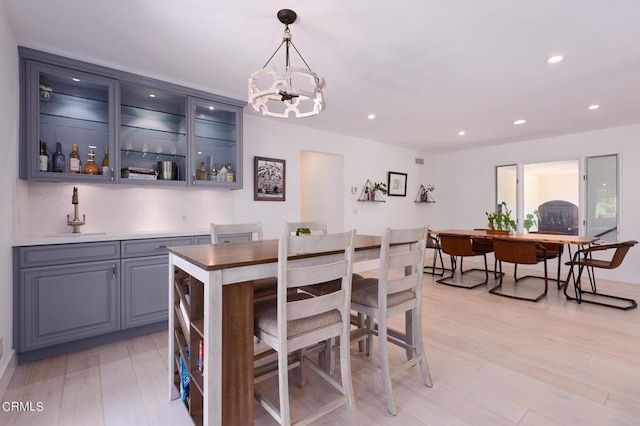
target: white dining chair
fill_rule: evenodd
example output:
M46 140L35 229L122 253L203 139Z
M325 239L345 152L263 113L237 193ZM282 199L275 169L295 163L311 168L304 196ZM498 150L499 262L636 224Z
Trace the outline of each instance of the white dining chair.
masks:
M378 278L367 278L361 281L360 285L353 289L351 308L365 316L364 328L354 332L354 341L366 339L366 354L370 356L373 336L378 336L379 362L374 362L367 358L363 359L366 363L380 371L388 410L393 415L397 414L392 385L392 377L418 364L425 385L431 387L432 383L422 339L421 316L423 276L423 266L427 234L427 227L412 229L385 230L382 241L379 274ZM388 329L388 322L390 318L407 312L411 313L411 331L405 330L404 335L400 331ZM392 342L407 351L408 359L391 372L388 346Z
M296 424L307 424L343 405L347 406L353 423L358 424L352 382L349 346L350 334L350 302L355 230L343 233L306 236L283 235L279 240L277 298L255 301L254 333L262 342L277 351L277 363L279 394L279 408L256 389L255 398L280 425L292 424L288 375L289 369L298 367L302 383L303 367L308 366L340 392L340 396L309 414L302 419L296 419ZM304 349L334 338L340 338L340 382L333 378L326 370L304 355ZM292 293L288 290L332 280L339 280L341 284L338 291L322 296L312 296L303 292ZM331 256L319 256L318 253L334 252ZM296 353L298 357L289 362L291 353ZM297 259L290 261L289 257L295 255Z

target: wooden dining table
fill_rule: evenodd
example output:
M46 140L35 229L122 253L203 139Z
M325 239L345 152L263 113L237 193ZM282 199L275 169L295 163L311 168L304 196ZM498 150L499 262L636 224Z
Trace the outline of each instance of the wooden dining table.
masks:
M430 234L437 235L466 235L475 238L487 239L500 238L505 238L523 241L532 241L540 243L565 244L570 245L587 246L597 241L599 237L557 234L533 233L510 233L497 231L485 230L449 229L443 230L429 230Z
M174 309L174 276L176 267L204 284L204 342L203 408L202 419L204 425L252 425L254 416L253 347L253 280L277 276L278 254L278 239L269 240L211 245L169 247L169 335L168 344L169 360L174 359L176 349L173 334L176 319ZM354 262L380 259L381 236L356 235ZM179 393L175 384L176 366L171 361L169 371L169 394L171 399L176 399ZM314 264L313 256L293 256L296 262ZM331 252L323 256L332 256Z

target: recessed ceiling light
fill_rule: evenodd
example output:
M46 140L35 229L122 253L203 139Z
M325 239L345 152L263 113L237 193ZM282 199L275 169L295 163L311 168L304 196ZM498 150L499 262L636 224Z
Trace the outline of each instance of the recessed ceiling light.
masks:
M466 133L465 131L459 131L458 134L459 136L463 136L467 134Z
M214 107L213 106L209 106L209 107L210 110L214 110Z
M370 114L366 117L371 120L372 120L376 118L375 114Z
M73 78L71 79L75 82L79 82L81 80L77 78Z
M157 97L156 96L154 93L150 93L149 96L153 98Z
M557 55L550 57L547 61L547 63L552 64L554 64L560 62L564 59L563 56L559 55Z
M595 110L599 108L600 106L596 104L592 104L594 105L591 105L587 108L590 110Z
M513 122L513 124L518 125L526 123L526 120L522 119L518 119Z
M197 152L198 155L202 155L204 153L200 151Z

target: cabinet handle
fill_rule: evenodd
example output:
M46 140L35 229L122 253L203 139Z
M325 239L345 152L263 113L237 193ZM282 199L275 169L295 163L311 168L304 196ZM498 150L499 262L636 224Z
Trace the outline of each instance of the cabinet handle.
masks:
M112 276L115 277L116 275L116 266L114 263L112 266Z
M113 181L114 179L114 170L112 167L110 170L110 180Z
M196 182L196 178L195 174L192 174L192 183L195 184Z
M164 249L169 247L166 245L158 245L154 248L159 249Z

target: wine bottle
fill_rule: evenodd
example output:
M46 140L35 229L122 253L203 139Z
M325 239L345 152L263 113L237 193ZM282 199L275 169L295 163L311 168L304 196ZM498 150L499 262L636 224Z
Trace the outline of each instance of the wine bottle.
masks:
M80 156L78 150L77 144L73 142L72 146L72 150L70 154L69 155L69 173L80 173L81 171L81 163Z
M40 148L38 168L39 172L47 172L51 170L51 165L49 156L47 151L46 142L40 140Z
M56 142L56 150L52 157L52 168L53 172L57 172L64 173L65 171L66 160L65 156L62 151L62 147L60 142Z
M102 175L109 175L109 148L105 146L105 151L104 156L102 162Z
M99 171L98 167L94 160L95 154L92 148L89 151L89 158L87 162L84 167L84 173L87 174L92 175L96 175L100 172Z

